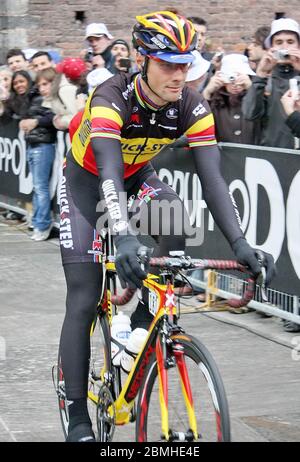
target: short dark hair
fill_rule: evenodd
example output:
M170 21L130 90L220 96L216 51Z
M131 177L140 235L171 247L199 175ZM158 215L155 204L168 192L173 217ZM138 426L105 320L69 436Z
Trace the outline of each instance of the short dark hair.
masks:
M263 48L265 49L264 42L270 33L271 28L268 26L260 26L255 32L253 36L255 42Z
M8 59L14 56L21 56L23 57L25 61L27 61L26 57L24 53L21 49L14 48L9 50L6 56L6 61L8 61Z
M194 16L186 18L193 23L199 25L203 25L207 27L207 21L200 17Z
M43 56L46 56L50 62L51 60L52 62L52 58L50 54L46 51L40 51L36 52L31 58L30 61L32 62L33 59Z

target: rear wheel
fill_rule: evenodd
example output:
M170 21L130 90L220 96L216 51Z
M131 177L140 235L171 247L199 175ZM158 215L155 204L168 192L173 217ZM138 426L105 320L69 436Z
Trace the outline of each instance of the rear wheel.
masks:
M168 399L169 441L219 441L230 441L230 424L228 406L224 386L215 362L208 350L196 339L188 335L183 334L173 336L168 359L170 364L167 370L169 387ZM158 379L157 361L154 353L149 365L142 384L137 407L136 440L140 442L147 441L162 441L160 402ZM178 363L175 359L174 350L182 347L184 361L188 375L195 412L198 434L197 438L192 432L183 395L178 367Z

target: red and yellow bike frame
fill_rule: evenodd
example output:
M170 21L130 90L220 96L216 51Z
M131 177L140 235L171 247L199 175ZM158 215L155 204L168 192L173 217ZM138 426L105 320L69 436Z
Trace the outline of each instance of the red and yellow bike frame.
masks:
M115 413L115 421L116 425L124 425L130 421L130 414L136 397L140 389L146 369L152 355L156 353L158 371L159 393L160 408L161 412L162 432L164 439L168 441L170 436L168 416L168 367L166 363L167 356L164 344L160 335L158 337L155 328L162 317L166 315L172 319L176 314L176 306L174 300L174 293L172 284L165 285L161 284L157 281L158 277L149 273L143 284L156 298L157 304L156 313L150 327L147 339L143 348L137 357L130 373L129 374L120 394L113 405L114 409L108 409L111 414ZM174 350L174 354L180 378L181 388L189 418L189 424L196 441L198 434L191 388L183 350L180 346L180 337L184 337L184 334L176 336L172 337L179 340L178 348ZM112 308L110 298L111 295L108 289L105 295L105 304L111 323ZM89 392L89 398L95 403L97 403L98 397ZM114 270L114 264L109 262L109 270ZM102 370L102 375L106 372Z

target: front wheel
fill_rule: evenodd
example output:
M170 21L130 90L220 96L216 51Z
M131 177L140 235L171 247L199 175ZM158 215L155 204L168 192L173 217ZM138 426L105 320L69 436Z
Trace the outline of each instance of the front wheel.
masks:
M171 336L172 343L169 349L168 367L167 371L169 388L168 397L169 441L181 441L226 442L230 441L230 423L228 406L224 386L219 372L215 362L211 355L204 345L195 338L185 334ZM156 355L153 354L142 384L137 409L136 434L136 440L140 442L149 441L162 441L161 419L157 361ZM189 414L185 401L179 370L178 360L176 362L174 351L179 347L183 352L184 369L187 374L190 385L190 399L193 403L195 412L197 431L196 437L191 428Z

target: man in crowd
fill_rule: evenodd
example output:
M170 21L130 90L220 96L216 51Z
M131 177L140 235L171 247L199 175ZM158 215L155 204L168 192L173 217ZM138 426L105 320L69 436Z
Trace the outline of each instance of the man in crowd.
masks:
M198 40L197 49L201 54L203 58L210 61L213 57L213 53L208 53L210 52L205 51L205 45L207 34L207 23L204 19L197 16L193 16L188 18L193 24L196 31L198 35Z
M7 54L6 57L6 61L8 66L13 73L17 71L24 70L28 70L28 62L26 59L25 55L21 49L10 49Z
M47 69L51 67L55 68L56 66L50 55L47 51L38 51L32 56L31 61L32 68L36 73L42 70Z
M87 26L86 31L85 37L91 50L91 60L94 68L107 68L110 72L114 72L114 58L110 50L111 43L113 36L109 32L105 24L103 23L92 23Z
M281 18L272 22L271 31L264 43L266 49L256 69L256 74L253 78L252 84L243 100L243 111L246 119L253 120L260 119L263 126L262 145L268 146L294 149L299 147L299 139L295 138L289 127L285 124L285 116L283 113L280 98L289 89L289 80L299 75L300 67L300 29L298 23L292 19L288 18Z
M265 47L264 42L267 37L270 33L270 26L261 26L256 30L250 43L247 48L248 54L249 62L253 70L255 71L260 61L264 54Z

